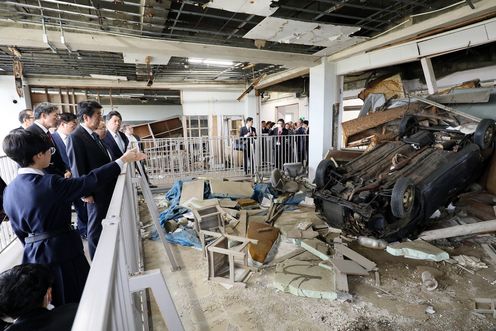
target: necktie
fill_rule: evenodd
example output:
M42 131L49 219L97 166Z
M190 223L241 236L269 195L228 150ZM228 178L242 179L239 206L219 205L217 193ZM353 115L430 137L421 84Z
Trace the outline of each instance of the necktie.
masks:
M104 155L107 155L107 151L106 149L101 142L99 136L94 132L91 134L93 138L97 144L100 149L106 154Z
M51 131L47 131L47 135L52 145L55 146L52 136L50 132Z
M121 152L124 152L124 145L122 140L119 134L117 134L119 133L115 134L114 139L116 142Z

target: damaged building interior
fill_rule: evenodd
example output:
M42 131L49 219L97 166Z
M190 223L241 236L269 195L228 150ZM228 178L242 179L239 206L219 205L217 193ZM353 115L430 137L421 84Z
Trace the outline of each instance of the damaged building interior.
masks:
M318 330L496 330L496 0L6 0L0 2L0 100L2 104L0 170L3 209L0 222L0 327L9 330ZM25 286L20 275L9 286L7 279L30 263L53 274L35 305L20 309L21 300L9 292ZM67 258L70 244L76 244L88 271ZM53 210L71 206L71 217L53 222ZM78 296L68 296L77 286L69 282L75 274L82 283ZM32 183L52 180L47 187L19 185L28 177ZM50 154L50 161L38 168L37 158ZM48 308L51 317L34 319L33 311L44 315ZM63 172L51 172L59 157ZM56 183L80 189L56 189Z

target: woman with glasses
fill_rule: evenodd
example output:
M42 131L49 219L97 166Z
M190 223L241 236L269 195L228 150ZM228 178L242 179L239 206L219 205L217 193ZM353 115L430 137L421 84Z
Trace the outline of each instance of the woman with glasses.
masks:
M89 270L89 264L84 254L82 242L78 231L73 229L71 225L71 204L74 200L87 195L100 185L104 185L110 181L115 181L122 169L123 163L143 160L145 155L134 150L128 151L119 159L94 170L85 176L77 178L67 178L54 174L48 174L43 170L50 164L52 155L55 151L46 135L34 133L29 131L16 129L6 136L3 142L3 148L6 154L19 164L18 176L6 187L4 194L4 209L17 236L24 246L23 263L38 263L48 265L53 274L54 282L52 289L52 304L56 306L73 302L79 302Z

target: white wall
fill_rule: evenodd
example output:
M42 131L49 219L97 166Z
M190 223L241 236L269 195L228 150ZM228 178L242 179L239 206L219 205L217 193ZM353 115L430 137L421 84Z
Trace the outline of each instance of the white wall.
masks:
M287 93L271 93L271 99L262 103L261 108L260 116L260 120L270 121L274 122L278 120L277 115L276 107L297 104L299 105L299 117L309 118L308 105L308 98L296 98L295 94Z
M202 91L186 90L182 92L183 113L185 116L196 115L215 115L219 116L224 115L246 115L245 112L246 109L245 104L247 97L246 97L241 101L237 101L237 99L243 91L228 92L218 91Z
M9 76L0 75L0 104L2 114L0 124L0 143L3 139L9 132L11 130L20 126L20 124L18 121L18 116L20 111L26 108L25 99L18 96L15 87L14 77L9 75ZM16 100L17 102L15 105L12 100ZM3 154L3 151L0 152Z
M164 119L175 116L183 116L183 110L181 105L114 105L112 109L117 111L121 114L123 118L123 122L131 121L134 122L147 122ZM105 112L110 109L110 105L104 105Z

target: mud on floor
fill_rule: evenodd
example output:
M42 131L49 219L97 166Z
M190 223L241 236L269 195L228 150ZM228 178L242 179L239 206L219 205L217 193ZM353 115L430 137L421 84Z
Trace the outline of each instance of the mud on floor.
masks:
M374 330L490 330L496 327L496 320L488 315L482 318L471 313L474 306L473 298L478 297L496 298L496 274L494 266L478 271L473 275L457 267L443 262L439 263L413 260L392 256L384 252L356 246L350 247L378 264L382 286L376 287L372 272L369 277L349 276L350 292L353 296L353 301L343 303L321 299L304 298L276 291L272 284L274 268L254 273L248 281L246 289L226 289L214 282L206 281L207 264L200 251L189 248L172 246L182 270L171 273L162 244L158 241L144 240L145 260L146 269L161 268L183 323L185 330L335 330L343 331ZM483 258L483 254L477 244L470 244L451 249L444 247L451 255L465 254ZM429 292L422 288L420 275L423 270L430 270L440 284L437 290ZM152 304L153 320L153 330L167 330L156 306ZM316 259L311 254L303 253L298 259ZM436 312L431 315L424 311L431 305ZM148 215L142 212L142 220L146 223Z

